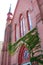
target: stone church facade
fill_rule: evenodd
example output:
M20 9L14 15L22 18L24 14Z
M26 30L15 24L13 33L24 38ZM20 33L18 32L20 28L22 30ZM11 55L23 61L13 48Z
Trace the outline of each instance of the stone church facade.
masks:
M17 50L13 56L10 56L8 52L8 45L11 41L12 43L12 44L19 39L24 36L27 32L31 30L37 25L38 30L41 41L41 45L40 43L41 47L41 49L43 49L43 0L18 0L16 8L13 15L10 11L10 9L7 15L7 21L6 25L5 34L3 46L2 53L2 60L1 65L32 65L30 61L30 55L27 50L27 49L24 45L18 49ZM26 56L24 55L27 54ZM37 65L39 64L34 64Z

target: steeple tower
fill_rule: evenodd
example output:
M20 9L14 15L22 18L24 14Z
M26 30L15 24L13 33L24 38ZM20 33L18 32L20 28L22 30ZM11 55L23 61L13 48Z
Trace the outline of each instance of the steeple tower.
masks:
M3 44L4 42L2 50L2 60L1 65L11 65L11 57L8 52L8 45L11 41L11 32L12 22L11 24L13 16L11 12L11 4L9 10L9 11L7 15L7 20L5 32L4 40ZM4 60L3 61L3 59L4 59Z
M9 25L11 23L13 16L11 12L11 5L10 3L9 11L7 15L7 25Z

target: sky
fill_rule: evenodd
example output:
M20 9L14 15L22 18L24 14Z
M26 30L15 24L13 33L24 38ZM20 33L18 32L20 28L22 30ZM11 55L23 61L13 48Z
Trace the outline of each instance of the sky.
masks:
M17 0L0 0L0 41L4 41L4 37L6 24L7 20L6 22L7 16L7 14L9 10L9 9L11 3L11 11L13 14L17 3Z

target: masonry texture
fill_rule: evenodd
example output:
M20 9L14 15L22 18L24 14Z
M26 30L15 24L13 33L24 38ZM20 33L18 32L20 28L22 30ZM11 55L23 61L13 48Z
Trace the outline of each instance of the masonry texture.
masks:
M27 59L24 58L24 55L23 55L26 49L27 50L25 46L19 47L19 49L18 48L14 55L12 56L9 55L7 48L8 48L8 45L10 42L12 42L12 45L16 41L21 38L22 36L25 35L29 30L35 27L36 27L37 24L37 29L38 29L39 36L41 40L40 46L41 45L41 49L43 49L43 0L18 0L16 8L13 15L12 14L11 12L8 12L8 15L7 15L8 17L7 17L7 24L6 24L6 29L5 29L5 37L4 37L3 49L2 49L2 62L1 62L1 65L21 65L27 62L27 63L30 62L30 54ZM31 25L29 21L30 21L29 18L31 19ZM21 58L23 59L21 60ZM25 64L28 65L28 64ZM22 22L22 21L24 21ZM31 27L33 27L31 28ZM24 22L24 23L23 23ZM23 50L24 50L24 51ZM31 65L31 64L30 65Z

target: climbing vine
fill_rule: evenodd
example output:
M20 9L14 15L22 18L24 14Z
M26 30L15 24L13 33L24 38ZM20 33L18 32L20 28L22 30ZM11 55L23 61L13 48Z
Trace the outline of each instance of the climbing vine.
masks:
M30 60L31 62L36 61L42 64L43 64L43 59L42 61L43 55L41 55L39 54L38 56L34 57L35 53L39 52L43 52L42 50L38 50L38 48L42 47L40 45L40 40L37 28L36 27L33 29L24 36L14 43L15 44L9 43L8 48L9 53L12 54L13 54L20 45L22 46L24 43L28 49L30 53L31 55L32 53ZM35 49L35 52L33 52L33 49ZM22 44L21 42L22 40ZM36 50L37 50L37 51L36 52Z

